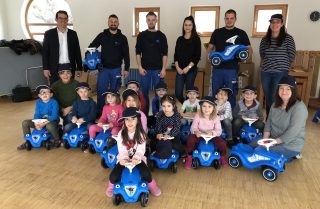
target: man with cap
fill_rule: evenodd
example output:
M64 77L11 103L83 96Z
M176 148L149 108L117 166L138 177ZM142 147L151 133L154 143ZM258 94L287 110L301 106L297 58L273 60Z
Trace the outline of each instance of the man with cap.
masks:
M284 76L279 82L276 92L275 96L275 100L271 107L267 121L264 130L263 138L270 138L275 139L277 144L269 149L281 155L284 155L289 161L296 158L301 159L301 153L303 149L305 141L305 131L306 121L308 117L308 112L307 108L303 102L299 98L297 92L297 86L295 78L291 76ZM257 142L253 141L250 145L254 147L257 146Z
M129 80L127 83L127 88L129 88L135 90L137 92L140 102L141 107L140 105L141 112L142 110L147 116L148 114L146 110L146 101L140 89L140 83L138 81L134 80Z
M257 96L257 91L255 87L248 85L242 89L242 96L238 102L233 110L233 115L232 130L234 137L238 139L239 131L242 125L243 125L248 122L243 120L243 117L249 118L253 118L258 119L257 121L252 124L255 128L259 129L259 132L263 132L264 124L263 119L264 121L263 111L262 107L256 98Z
M51 89L49 86L45 85L41 85L36 88L37 94L38 92L39 99L37 99L35 106L35 111L33 119L46 119L46 121L44 122L39 123L35 123L30 119L24 120L22 123L22 127L24 136L31 133L30 129L33 128L40 130L45 127L52 135L54 139L53 143L56 147L60 146L60 138L57 130L57 126L59 122L59 117L58 113L59 111L59 107L57 102L53 97L52 99L53 94ZM26 149L26 143L28 142L26 142L17 147L18 150Z
M108 89L112 89L119 90L121 82L121 66L124 60L124 76L127 77L130 66L130 62L129 49L128 42L126 36L122 34L121 30L119 28L119 19L115 14L111 14L108 19L108 26L109 28L98 34L94 40L90 43L89 47L93 47L97 48L101 45L101 57L103 68L99 71L97 81L97 98L98 112L101 113L104 102L104 98L100 96L102 93Z
M249 47L249 55L252 55L252 50L248 36L245 31L244 31L234 26L237 19L236 10L230 9L225 12L225 18L224 16L225 23L225 27L220 28L215 30L212 34L207 50L207 56L209 59L209 56L212 51L223 52L227 46L234 44L241 44ZM225 86L233 90L233 95L229 99L232 107L234 107L236 103L236 98L238 91L238 68L239 70L238 62L239 60L235 58L235 59L228 61L224 61L218 66L214 66L212 69L212 95L216 95L219 88ZM210 64L212 62L209 60ZM231 40L236 39L233 41Z
M295 55L296 51L295 44L293 37L287 33L284 23L282 14L273 14L269 20L270 24L266 35L262 38L259 49L261 60L261 81L266 103L267 116L271 106L273 102L277 87L279 82L282 77L287 76L292 64L295 59Z
M49 30L45 32L44 36L42 53L43 71L44 75L48 80L51 84L59 79L58 72L58 65L61 64L69 63L71 67L73 76L76 70L82 70L82 61L80 47L78 38L77 33L73 30L67 28L68 22L68 16L67 11L59 10L56 14L57 27Z
M89 83L83 82L82 82L77 84L76 91L78 95L78 97L73 103L72 107L72 111L70 114L71 119L71 123L66 124L64 127L64 132L67 133L71 132L73 128L77 127L76 123L81 123L81 124L85 123L89 130L89 126L95 122L96 116L96 105L95 101L91 98L89 94L91 89L88 84Z
M77 93L75 89L76 89L78 83L80 83L72 78L72 73L70 64L59 64L58 71L60 79L54 83L51 86L54 93L54 98L58 101L60 109L60 115L63 119L64 120L64 124L69 123L71 122L71 118L70 114L72 110L72 106L73 102L77 99Z

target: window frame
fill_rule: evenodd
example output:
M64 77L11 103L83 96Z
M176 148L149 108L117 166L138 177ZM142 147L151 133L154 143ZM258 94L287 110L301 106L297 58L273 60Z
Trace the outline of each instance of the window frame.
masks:
M160 30L160 7L136 7L138 8L134 8L134 31L133 36L138 36L139 32L140 34L139 27L139 13L142 12L153 12L158 13L157 18L157 22L158 30Z
M57 23L29 23L28 21L28 17L29 9L33 1L34 0L29 0L26 7L25 12L25 26L28 34L31 39L35 39L34 36L35 35L44 35L46 31L39 33L40 32L34 33L31 32L29 27L32 26L57 26ZM67 26L73 26L73 23L69 23L69 20Z
M190 12L193 17L194 17L196 23L196 19L195 15L196 11L214 11L216 12L216 16L215 21L214 30L218 28L219 28L220 14L220 6L191 6ZM209 37L211 36L213 31L206 31L204 32L198 32L199 36L204 37Z
M287 19L288 8L288 4L274 4L270 5L255 5L254 10L253 28L252 33L252 37L260 38L265 36L267 32L257 32L258 21L258 12L261 10L282 10L283 20L284 25L286 25Z

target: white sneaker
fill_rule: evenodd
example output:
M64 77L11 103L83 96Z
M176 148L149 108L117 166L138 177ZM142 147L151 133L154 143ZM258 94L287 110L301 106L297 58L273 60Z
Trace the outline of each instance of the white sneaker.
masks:
M296 157L296 159L302 159L302 154L300 153L294 157Z

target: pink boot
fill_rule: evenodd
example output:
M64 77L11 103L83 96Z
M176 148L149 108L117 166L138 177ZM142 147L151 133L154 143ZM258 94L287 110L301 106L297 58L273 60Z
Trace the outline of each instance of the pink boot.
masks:
M228 160L227 161L226 156L221 156L220 159L221 166L227 168L225 167L229 167Z
M106 190L106 196L111 197L113 196L114 183L113 185L109 180Z
M152 195L153 194L155 196L159 196L161 195L161 191L157 185L154 179L153 178L151 183L148 183L148 188Z
M186 158L186 160L184 166L185 169L190 170L192 166L192 156L190 155L189 154Z

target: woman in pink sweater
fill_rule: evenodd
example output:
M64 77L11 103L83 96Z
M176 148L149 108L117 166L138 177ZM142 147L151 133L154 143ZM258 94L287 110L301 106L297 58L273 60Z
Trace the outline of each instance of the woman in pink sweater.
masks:
M130 162L136 165L139 170L142 179L148 181L148 189L153 195L158 196L161 194L161 191L156 184L155 180L153 179L150 171L147 166L146 157L144 156L146 148L146 135L142 127L140 116L140 111L134 107L130 107L124 110L122 118L119 119L118 122L124 122L123 129L119 133L117 139L117 144L119 153L117 157L117 163L111 173L109 178L109 182L106 191L106 195L112 198L113 194L114 183L119 182L121 177L121 175L126 163Z
M184 168L189 169L191 168L192 160L192 153L196 146L199 142L201 138L200 138L202 134L207 135L211 135L216 136L211 141L218 149L221 155L220 161L223 167L229 166L226 159L226 141L219 137L222 131L221 126L220 120L217 116L216 107L214 100L214 98L209 96L205 96L204 98L199 101L200 109L199 113L195 115L191 128L192 135L189 136L187 141L186 150L188 154Z

